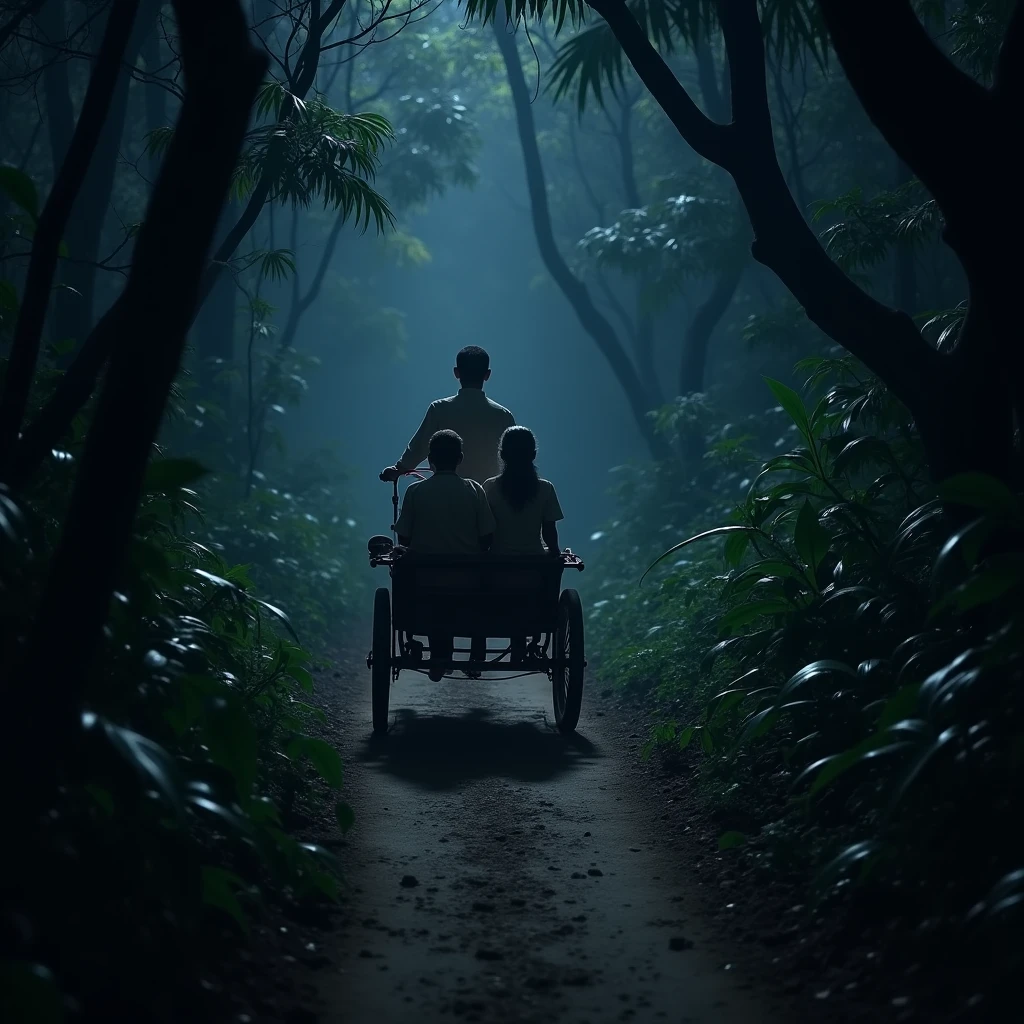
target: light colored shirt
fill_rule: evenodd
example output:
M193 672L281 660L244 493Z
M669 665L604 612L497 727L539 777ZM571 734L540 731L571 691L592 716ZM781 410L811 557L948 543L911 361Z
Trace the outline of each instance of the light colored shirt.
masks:
M495 536L491 549L495 554L522 555L543 554L546 550L541 537L541 530L543 522L557 522L564 518L552 483L544 479L538 480L538 490L531 500L518 510L512 508L500 489L500 477L495 476L485 481L484 488L495 522Z
M396 529L399 537L408 538L410 551L427 554L481 553L481 538L494 533L495 525L483 488L480 484L449 471L436 473L431 477L410 486L406 491Z
M514 417L508 410L487 398L482 389L463 387L453 396L435 401L428 408L421 425L411 440L405 452L396 465L401 473L413 469L427 458L430 437L439 430L449 429L459 434L463 442L463 460L457 471L459 475L481 483L499 471L498 450L500 437L506 428L515 425Z

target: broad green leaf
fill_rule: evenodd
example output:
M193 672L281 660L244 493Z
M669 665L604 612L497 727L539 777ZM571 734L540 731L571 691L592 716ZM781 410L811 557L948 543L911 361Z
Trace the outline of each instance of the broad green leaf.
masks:
M745 834L737 831L726 831L719 837L718 844L719 851L724 851L736 848L746 844L747 838Z
M693 536L676 544L664 552L650 564L641 577L639 583L642 584L643 580L650 571L663 560L682 548L694 542L714 536L728 535L738 532L754 533L758 531L749 526L731 525L712 529Z
M817 681L823 678L830 678L838 675L853 679L858 679L856 670L846 663L830 659L820 659L806 665L791 676L780 692L780 697L788 697L808 683Z
M794 534L794 544L801 559L808 566L809 578L813 578L829 549L830 535L821 525L817 516L809 501L805 500L799 512Z
M950 478L942 482L938 487L941 498L946 502L963 505L1002 515L1014 515L1020 512L1020 502L1016 494L1001 480L982 473L965 473Z
M11 165L3 164L0 168L0 190L16 205L29 214L33 221L38 220L39 210L39 204L38 193L34 182L26 173Z
M881 711L877 724L880 729L886 729L911 715L916 708L920 692L920 685L916 683L902 686L889 697Z
M22 960L0 960L0 991L4 1010L3 1019L8 1024L61 1024L66 1018L63 998L55 978L48 968L40 964Z
M719 624L722 631L729 631L749 623L764 615L774 615L788 613L793 611L792 605L784 600L766 600L746 602L732 609L720 618Z
M83 729L88 736L102 736L132 768L146 787L158 792L169 808L179 815L183 813L182 782L174 759L163 747L144 736L113 724L90 712L82 714Z
M708 720L712 721L718 716L725 713L740 704L748 696L748 691L744 688L725 691L715 696L709 704L713 704L714 708Z
M750 532L743 531L733 533L727 537L724 546L724 557L727 564L731 566L737 566L742 560L750 541Z
M335 808L335 813L336 819L342 834L346 834L353 825L355 821L355 814L350 805L343 801L337 801Z
M248 923L237 897L237 892L244 888L244 882L236 874L214 866L203 866L201 875L202 881L202 901L204 905L222 910L234 919L244 933L248 934Z
M0 309L12 312L17 310L19 302L18 297L18 293L16 288L9 280L0 279Z
M1007 553L997 558L988 559L962 584L956 587L932 608L930 616L934 617L947 607L954 606L959 611L963 612L995 601L1024 584L1024 555Z
M784 411L789 415L806 441L809 445L813 443L808 414L803 402L798 393L784 384L771 378L765 377L763 378Z
M209 750L211 759L229 772L235 779L239 797L243 803L248 803L257 774L258 739L255 725L240 701L221 699L213 701L207 711L202 737Z
M147 493L173 493L188 486L210 472L197 461L189 458L163 458L151 461L147 468L144 481L144 487Z
M89 783L84 786L85 791L91 796L96 803L104 812L108 817L114 813L114 802L112 794L105 788L92 783Z
M298 683L300 687L306 694L312 694L314 687L312 675L307 669L297 665L293 665L288 668L288 674Z
M330 786L335 789L341 789L343 776L343 767L340 755L333 747L324 740L308 737L303 737L301 749L302 753L312 764L322 779Z
M766 734L776 725L780 717L780 710L774 706L770 706L749 717L745 723L739 738L740 743L748 742Z

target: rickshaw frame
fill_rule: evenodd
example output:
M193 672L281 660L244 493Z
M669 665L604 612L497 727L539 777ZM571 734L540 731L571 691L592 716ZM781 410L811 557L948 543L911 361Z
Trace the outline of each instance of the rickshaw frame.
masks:
M582 603L575 589L559 590L565 569L584 570L584 562L568 549L556 555L507 557L483 553L476 555L424 555L405 551L382 536L370 540L369 565L388 568L392 588L378 588L374 598L373 643L366 662L371 672L374 731L387 732L391 685L403 670L426 672L430 634L457 637L511 638L507 647L484 646L484 659L471 664L479 673L544 673L551 682L556 727L563 732L573 732L579 719L585 665ZM398 480L393 481L394 522L398 519ZM470 662L452 662L446 675L469 666ZM453 654L472 654L471 647L453 647Z

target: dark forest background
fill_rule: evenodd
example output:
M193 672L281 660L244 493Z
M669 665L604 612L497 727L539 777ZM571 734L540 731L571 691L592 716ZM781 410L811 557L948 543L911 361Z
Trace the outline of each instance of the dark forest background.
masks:
M890 933L898 969L924 972L943 1013L984 1012L1016 992L1024 886L1020 845L1022 549L1019 140L1024 82L1024 14L1016 0L597 0L433 2L9 0L0 5L0 668L5 714L4 978L27 1021L124 1012L173 1021L193 1004L196 979L269 903L298 909L336 899L342 864L295 833L311 806L330 799L342 832L354 821L313 679L368 616L365 537L386 531L391 508L375 474L398 456L429 401L455 390L450 367L462 345L486 346L495 372L487 390L539 436L541 472L555 482L567 516L562 540L589 561L582 588L594 678L645 702L653 720L646 754L693 776L721 828L719 847L767 886L784 879L837 924L836 945Z

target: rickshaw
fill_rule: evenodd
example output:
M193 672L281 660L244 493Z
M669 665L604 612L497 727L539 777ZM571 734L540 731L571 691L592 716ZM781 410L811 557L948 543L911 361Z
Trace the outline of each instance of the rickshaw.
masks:
M545 673L551 682L555 726L562 734L574 733L580 716L585 669L583 609L576 589L560 589L564 570L584 571L584 562L568 549L556 556L436 555L413 554L398 547L395 529L399 507L398 480L394 482L392 538L381 535L371 538L368 545L370 567L388 567L392 585L375 590L372 627L372 647L366 661L371 674L373 731L387 733L389 722L390 688L402 670L427 672L428 635L442 633L462 637L513 638L528 638L524 648L486 646L481 671L520 674ZM454 647L453 654L470 654L470 648ZM467 663L455 662L449 674ZM421 469L405 475L423 475Z

